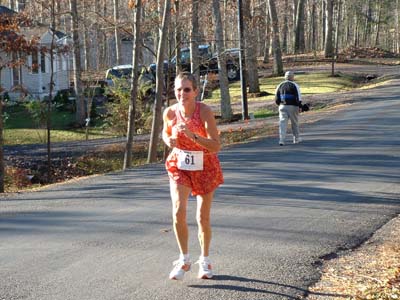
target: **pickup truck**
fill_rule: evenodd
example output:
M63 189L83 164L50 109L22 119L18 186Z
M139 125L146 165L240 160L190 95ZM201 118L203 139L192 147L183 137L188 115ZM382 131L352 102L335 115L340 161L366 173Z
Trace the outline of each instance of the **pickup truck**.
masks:
M204 75L208 73L218 73L218 53L213 54L211 50L210 45L200 45L198 49L199 57L200 74ZM225 50L226 57L227 75L229 81L233 81L239 79L240 77L239 50L238 48L233 48ZM180 61L182 69L186 71L190 71L191 67L190 56L190 48L186 47L181 49L181 57ZM176 57L174 57L169 61L164 61L164 70L165 74L168 71L174 78L176 66ZM152 64L148 67L155 75L156 64Z

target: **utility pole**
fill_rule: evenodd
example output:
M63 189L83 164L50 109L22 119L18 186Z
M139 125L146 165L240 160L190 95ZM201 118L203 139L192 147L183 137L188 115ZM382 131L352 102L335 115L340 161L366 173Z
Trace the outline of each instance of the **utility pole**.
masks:
M240 52L239 50L240 69L241 89L242 111L242 116L243 120L245 120L249 119L248 109L247 96L247 92L246 71L244 49L244 32L243 19L242 0L238 0L238 16L239 38L239 46Z

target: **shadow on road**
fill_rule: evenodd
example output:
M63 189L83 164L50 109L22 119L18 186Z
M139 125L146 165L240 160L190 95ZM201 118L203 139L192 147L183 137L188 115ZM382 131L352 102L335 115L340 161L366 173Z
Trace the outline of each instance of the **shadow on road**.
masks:
M291 296L295 293L291 292L290 294L281 293L268 290L264 288L255 288L251 287L241 286L240 283L250 283L266 285L274 286L274 289L279 288L291 289L296 291L300 294L307 295L309 291L295 286L284 284L277 282L267 281L242 277L227 275L216 275L211 280L212 282L217 281L225 282L223 281L237 282L237 284L220 284L198 285L188 285L192 288L207 289L217 289L233 291L246 292L262 293L284 297L290 299L300 299L300 297ZM342 298L350 297L350 295L342 294L320 293L311 293L315 295L335 297Z

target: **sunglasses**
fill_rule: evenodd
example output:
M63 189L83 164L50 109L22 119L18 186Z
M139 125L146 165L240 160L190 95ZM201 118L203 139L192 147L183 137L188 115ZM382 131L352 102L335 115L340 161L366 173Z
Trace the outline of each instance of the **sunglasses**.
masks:
M193 89L191 88L186 87L186 88L176 90L181 92L182 90L184 93L188 93L192 92Z

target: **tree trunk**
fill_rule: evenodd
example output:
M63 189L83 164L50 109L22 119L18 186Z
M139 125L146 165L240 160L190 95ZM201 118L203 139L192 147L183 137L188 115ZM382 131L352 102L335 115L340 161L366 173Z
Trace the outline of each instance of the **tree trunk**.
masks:
M372 13L371 4L371 0L368 0L367 3L366 11L365 16L364 36L363 40L364 44L364 46L367 46L369 43L370 39L371 27Z
M100 49L99 58L99 65L98 63L99 68L102 68L109 65L110 63L108 52L108 48L106 32L102 31L100 33L100 41L99 45ZM102 7L103 14L102 15L103 18L106 18L107 14L107 8L108 8L105 0L103 0Z
M267 7L266 12L266 26L265 39L264 54L263 59L263 63L268 63L269 61L269 56L271 45L270 40L271 42L271 20L269 12L269 10ZM287 32L286 30L286 34L283 35L285 40L285 37L287 40Z
M165 0L162 27L160 35L160 39L157 56L156 79L156 96L155 103L153 111L153 119L151 135L148 157L148 163L152 163L156 162L157 158L157 151L158 145L162 122L162 109L163 95L164 77L163 73L164 65L163 67L164 56L167 40L169 23L170 21L170 0Z
M335 64L338 58L338 51L339 43L340 31L341 13L341 0L338 0L337 9L336 31L335 40L335 50L334 57L332 60L332 70L331 75L334 76L335 74Z
M273 75L278 76L282 76L284 72L283 71L282 55L280 47L279 30L279 23L274 0L268 0L269 5L269 9L272 23L273 36L272 40L273 54L274 58L273 65Z
M316 5L314 1L313 1L312 5L311 16L311 49L313 52L315 54L317 50L316 35L317 31L316 12Z
M138 74L139 56L141 49L141 28L142 6L141 0L136 0L136 5L134 19L134 41L132 53L132 78L130 94L131 94L129 108L128 119L127 140L125 150L123 168L125 170L131 167L132 163L132 157L133 137L135 133L135 125L136 105L136 101L138 93Z
M380 0L378 3L378 17L376 27L377 27L376 31L375 40L375 46L376 48L379 44L379 40L381 25L382 7L382 3Z
M288 5L288 0L285 0L284 5L284 12L283 21L282 40L282 52L286 54L289 52L288 45L288 16L287 14L289 6ZM270 32L270 15L268 13L268 19L269 25L266 25L269 27L268 29Z
M322 29L321 42L320 49L324 49L325 47L326 29L326 0L322 0L321 16L322 24Z
M217 51L218 55L219 82L221 94L221 118L224 120L230 120L232 117L232 111L230 99L228 78L227 75L226 60L224 51L224 47L223 43L224 39L222 22L220 10L219 0L213 0L213 11L215 34Z
M291 43L290 47L292 52L295 52L295 42L296 32L297 16L298 0L293 0L292 7L292 12L293 12L292 16L292 20L293 24L291 27L290 43Z
M400 53L400 15L400 7L399 0L396 0L396 33L397 39L396 43L397 53Z
M3 151L4 142L3 135L3 100L1 95L0 97L0 193L4 193L5 189L4 185L5 177L4 154ZM0 69L0 79L1 77L1 67ZM1 87L1 83L0 85Z
M119 65L121 64L121 44L119 30L119 0L113 0L113 6L114 26L114 30L115 46L116 60L116 64Z
M101 29L97 21L96 22L93 26L94 26L94 38L95 45L93 45L93 50L95 54L95 58L93 62L94 63L93 68L97 70L100 69L100 52L101 54L100 47L100 33ZM95 0L94 3L94 10L96 17L97 20L100 13L100 0Z
M49 94L47 106L47 118L46 122L47 128L47 182L50 183L52 182L52 175L51 152L51 125L52 103L54 84L55 86L54 79L54 62L55 40L56 26L55 22L56 18L55 13L55 0L51 0L51 6L50 8L51 12L52 28L51 33L52 31L52 36L50 50L50 81Z
M327 13L326 14L326 28L325 49L325 54L324 52L325 57L333 57L334 52L333 39L333 0L325 0L327 1L326 8Z
M87 23L88 22L86 12L88 8L85 0L82 1L83 9L82 11L83 15L83 44L84 70L88 71L90 68L90 45L88 28Z
M181 70L181 53L180 48L181 50L181 35L182 37L180 18L180 2L179 0L175 0L174 2L175 10L175 44L176 63L175 65L176 69L175 71L177 75Z
M190 38L190 49L191 67L191 71L194 75L197 81L199 87L200 85L200 81L199 58L198 50L199 42L199 0L192 0L192 11L191 22L192 28Z
M295 46L294 44L295 53L303 53L305 49L305 40L304 33L305 35L304 28L304 4L305 0L300 0L298 1L297 10L296 22L295 33Z
M76 122L80 125L84 125L85 115L85 110L84 99L81 94L81 85L82 87L81 78L81 72L82 72L79 39L79 20L77 6L77 0L70 0L70 6L72 18L72 28L73 50L73 72L74 86L76 97Z
M247 82L249 89L249 93L259 93L260 89L258 77L257 52L257 45L255 44L257 40L255 34L253 17L250 10L250 1L243 1L243 9L245 24L245 44L247 73Z

